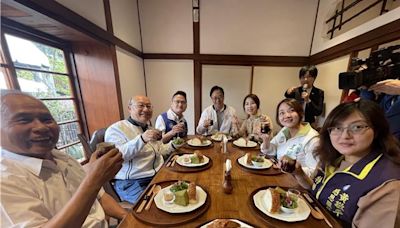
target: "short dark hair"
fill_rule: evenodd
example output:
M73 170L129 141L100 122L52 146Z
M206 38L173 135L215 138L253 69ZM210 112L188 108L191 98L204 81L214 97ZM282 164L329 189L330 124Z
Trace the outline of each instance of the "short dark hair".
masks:
M279 109L280 105L284 103L288 105L289 107L293 108L298 115L299 117L299 122L301 122L303 118L304 114L303 106L300 102L295 99L291 98L286 98L279 102L276 108L276 122L277 122L279 126L283 127L279 120Z
M318 69L313 65L309 65L311 66L304 66L300 69L299 74L299 80L302 77L308 72L310 76L311 76L315 79L316 79L318 74Z
M185 99L186 100L187 100L186 95L187 94L183 91L178 91L174 93L172 97L172 100L175 96L179 95L183 96Z
M223 95L224 95L224 90L220 87L215 85L215 86L212 87L210 91L210 97L211 97L213 92L217 90L220 90Z
M330 112L325 121L323 126L320 131L320 139L319 146L315 149L314 155L319 157L321 162L326 165L335 165L334 163L337 158L342 155L334 148L330 139L328 128L337 126L345 119L352 114L356 112L360 113L365 119L368 125L374 132L374 139L371 145L371 150L377 150L381 152L389 159L398 164L400 164L400 144L390 132L388 123L382 110L379 105L372 101L361 99L360 101L356 101L339 104Z
M260 106L260 101L257 95L253 94L249 94L244 98L243 103L243 110L245 110L245 103L247 98L251 98L256 104L258 110Z

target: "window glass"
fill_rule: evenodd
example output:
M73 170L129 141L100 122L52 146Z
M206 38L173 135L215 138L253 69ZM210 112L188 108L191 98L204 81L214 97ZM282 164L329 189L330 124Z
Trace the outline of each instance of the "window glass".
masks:
M76 122L71 122L73 123L64 124L60 125L60 133L59 140L57 144L57 147L61 147L65 145L73 143L79 141L79 139L77 135L80 131L80 128L78 123Z
M1 70L0 72L0 88L3 89L7 89L8 87L6 81L5 76Z
M19 89L43 101L48 108L60 127L60 135L56 147L67 153L79 161L85 160L84 151L76 134L81 133L81 125L78 105L74 97L74 85L71 80L72 78L67 67L65 56L65 50L55 47L46 45L47 41L43 40L42 42L39 36L33 41L8 34L4 34L7 47L9 52L5 53L1 52L0 58L4 64L1 68L0 77L0 84L1 88ZM10 86L9 82L16 83Z
M74 102L71 100L44 100L45 105L48 107L53 117L57 122L61 122L75 120L77 119L76 111L75 109Z
M47 98L68 97L72 97L72 91L70 85L68 76L52 74L40 72L24 70L17 70L16 72L21 90L30 94L33 96L40 98Z
M35 42L7 34L5 34L6 39L9 49L11 56L13 62L16 67L22 67L32 69L48 71L56 72L61 73L67 73L63 51L59 49Z
M63 151L68 154L74 158L79 161L83 161L85 157L83 151L83 147L80 143L66 148L61 151Z

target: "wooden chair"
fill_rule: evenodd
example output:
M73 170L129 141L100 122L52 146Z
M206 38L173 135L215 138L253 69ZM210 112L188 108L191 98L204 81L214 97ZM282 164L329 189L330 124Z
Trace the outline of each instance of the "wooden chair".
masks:
M84 148L86 157L89 159L91 155L96 149L96 145L99 143L104 142L104 139L106 128L102 128L94 132L90 141L90 143L83 134L78 134L78 137L80 141ZM113 186L113 180L109 180L111 181L104 183L103 187L105 191L106 192L116 200L123 208L128 209L130 209L134 206L128 202L124 201L121 200L115 190Z

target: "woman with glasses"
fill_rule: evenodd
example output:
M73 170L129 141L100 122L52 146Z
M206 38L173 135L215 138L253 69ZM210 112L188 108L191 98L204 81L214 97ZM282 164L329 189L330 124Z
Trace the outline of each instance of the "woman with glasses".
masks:
M260 101L257 95L253 94L248 94L243 101L243 109L247 115L247 119L244 120L241 126L239 132L239 136L246 137L251 140L259 142L263 142L259 135L262 133L270 134L270 138L272 136L273 128L272 122L269 116L260 113L259 111L260 105Z
M303 168L308 175L312 174L317 164L317 160L312 153L317 145L319 140L318 136L318 132L313 129L309 123L302 121L304 113L302 104L296 100L291 98L286 98L277 104L276 115L277 122L282 128L272 140L269 134L260 134L263 142L261 146L261 152L267 155L275 157L280 160L283 158L289 158L292 160L296 160Z
M320 158L319 168L313 180L306 176L301 168L300 164L296 164L293 174L303 187L311 190L312 194L335 216L344 222L344 226L361 227L399 227L400 215L399 211L400 195L400 145L389 131L389 127L382 110L373 102L366 100L340 104L329 114L321 130L320 143L315 152Z

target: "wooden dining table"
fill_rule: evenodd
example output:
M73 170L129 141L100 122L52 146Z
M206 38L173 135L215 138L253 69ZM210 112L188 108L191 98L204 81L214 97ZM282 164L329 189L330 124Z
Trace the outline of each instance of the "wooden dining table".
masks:
M146 194L154 184L170 181L182 180L194 182L208 193L208 204L207 208L203 208L204 212L183 224L169 224L168 227L199 227L215 219L222 218L228 218L237 219L255 227L329 227L324 220L317 220L310 215L306 220L297 222L288 222L277 220L266 215L257 209L254 205L252 197L257 190L271 186L279 186L285 188L295 188L302 190L294 177L290 174L278 172L272 175L262 175L254 173L238 164L237 159L243 156L248 152L255 154L259 153L259 147L253 148L242 148L234 145L228 141L226 154L221 149L222 143L214 141L210 146L204 147L193 147L186 145L180 148L176 153L192 153L196 150L198 150L212 161L212 165L208 168L197 172L182 172L172 167L166 167L168 160L155 176L149 186L142 195L137 203L133 208L133 212L129 213L121 222L118 227L120 228L131 227L161 227L157 225L148 222L141 218L141 214L135 212ZM224 170L226 159L230 159L232 164L231 175L231 179L233 190L231 194L225 194L223 188ZM321 205L319 205L326 217L334 227L341 227L340 223L333 218ZM155 216L169 216L167 212L161 212ZM153 203L152 210L159 210ZM179 217L179 214L173 214Z

